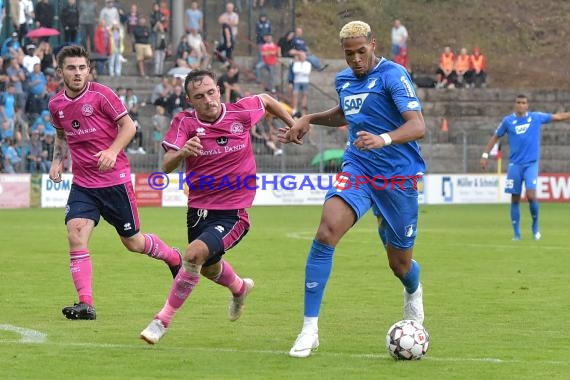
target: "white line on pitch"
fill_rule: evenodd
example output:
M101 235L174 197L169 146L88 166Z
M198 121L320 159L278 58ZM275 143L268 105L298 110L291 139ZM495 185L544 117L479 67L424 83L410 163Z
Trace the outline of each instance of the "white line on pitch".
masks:
M99 348L118 349L145 349L143 350L156 349L162 351L182 351L186 352L190 349L187 347L175 347L162 345L160 348L154 348L145 344L136 345L132 344L116 344L94 343L60 342L49 341L43 344L71 347ZM434 357L428 355L423 360L442 362L470 362L491 363L506 364L529 363L536 363L556 365L568 365L570 362L566 361L539 360L533 361L513 359L485 358L452 358ZM225 348L191 347L191 350L197 351L219 353L259 354L266 355L281 355L286 356L289 351L265 350L254 350ZM348 353L319 351L313 355L335 357L345 357L357 359L384 359L389 358L389 354L352 354ZM0 344L7 344L22 343L21 341L0 340Z

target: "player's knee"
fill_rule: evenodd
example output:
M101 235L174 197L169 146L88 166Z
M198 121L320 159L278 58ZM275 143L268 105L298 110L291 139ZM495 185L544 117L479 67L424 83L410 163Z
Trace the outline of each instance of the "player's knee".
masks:
M68 222L67 226L68 232L68 237L69 243L71 247L78 246L86 245L89 239L90 234L92 227L89 220L85 219L76 219Z

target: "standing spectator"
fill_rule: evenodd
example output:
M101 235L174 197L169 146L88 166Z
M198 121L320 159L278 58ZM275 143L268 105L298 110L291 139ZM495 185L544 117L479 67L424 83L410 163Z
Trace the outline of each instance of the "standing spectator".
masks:
M166 115L166 111L164 107L158 104L155 108L155 113L152 118L153 132L153 153L160 153L160 149L161 143L164 138L164 134L168 127L170 123L170 118Z
M156 44L154 50L154 76L162 76L164 72L164 64L166 57L166 50L168 46L168 36L163 23L159 22L155 25L154 32L156 36Z
M27 81L28 95L25 110L28 115L40 114L42 110L47 109L47 92L46 88L47 84L47 80L43 72L41 72L41 67L40 63L36 63L32 72L28 76Z
M46 172L49 172L49 168L51 167L51 159L53 156L55 138L55 134L49 134L44 136L42 140L42 156L43 160L45 163L47 170Z
M200 34L203 32L203 12L199 8L197 1L192 1L189 9L187 9L185 13L186 17L186 32L189 33L194 29Z
M234 38L231 30L231 26L225 22L221 24L221 41L217 47L218 59L222 62L227 64L231 64L232 60L234 45Z
M265 43L259 47L262 61L258 63L255 68L256 80L259 83L261 83L261 70L266 69L268 73L268 79L266 89L266 91L276 92L274 84L275 69L277 65L279 57L279 48L273 41L271 34L265 34L264 39Z
M31 136L27 143L28 143L27 150L27 156L28 172L33 174L38 173L48 173L49 169L46 164L43 154L43 143L38 132L32 132Z
M262 12L260 15L255 28L256 34L257 54L258 52L257 64L263 61L262 58L260 49L265 42L265 36L272 33L272 25L265 12Z
M407 48L402 47L399 51L399 54L394 58L394 62L399 64L405 68L408 73L413 79L413 74L411 66L409 59Z
M140 103L139 105L138 96L134 92L133 88L126 88L126 93L123 101L127 109L129 115L133 121L136 129L135 134L131 142L131 147L129 147L127 151L130 153L146 154L146 152L143 145L144 139L142 128L138 120Z
M135 126L117 95L109 88L98 83L87 81L90 66L88 54L81 46L65 46L58 53L58 72L64 77L65 89L50 100L49 109L57 130L53 158L48 178L57 183L62 181L63 160L69 151L73 160L73 181L66 208L65 221L68 232L70 271L79 299L78 303L61 309L67 319L95 320L96 316L93 300L92 279L92 264L89 248L89 240L101 216L113 226L126 249L166 262L173 277L178 273L181 263L180 253L163 242L158 236L141 232L128 158L123 151L135 132ZM82 114L90 114L88 124ZM75 133L79 129L87 135Z
M114 23L109 32L110 49L109 66L109 72L110 76L122 76L122 64L124 48L124 34L123 29L119 23Z
M437 81L436 88L455 88L456 74L454 69L455 59L455 55L449 46L445 46L443 52L440 56L438 68L436 72L437 77Z
M41 65L41 71L45 73L43 74L47 74L56 75L56 70L57 65L54 53L53 55L53 50L51 46L48 42L42 41L36 49L36 53L40 59Z
M150 44L150 28L147 22L147 18L142 14L139 18L139 24L135 27L134 34L135 44L136 58L138 67L139 75L143 77L148 78L145 72L145 59L149 59L153 57L153 53L152 48Z
M304 52L299 52L292 68L294 76L292 104L293 108L293 117L299 117L305 115L308 109L308 95L310 82L311 64L306 60L306 56Z
M456 58L454 65L454 69L456 73L456 87L470 87L471 83L470 57L467 52L467 48L461 48L459 53Z
M394 58L400 54L400 49L407 48L408 32L405 26L400 23L402 22L398 19L395 19L391 31L391 49L392 57Z
M156 101L161 98L166 98L166 100L172 91L172 87L170 83L169 78L165 76L161 77L161 82L154 86L153 91L152 89L151 97L150 99L151 103L156 105Z
M120 17L118 9L114 5L114 0L105 0L105 7L102 8L99 15L99 21L104 21L104 25L108 28L112 27L113 23L121 23Z
M106 25L105 21L101 19L95 31L94 40L94 52L100 57L96 61L96 70L99 75L104 75L105 61L110 55L110 34L109 30Z
M304 52L306 56L306 60L310 62L313 68L318 71L322 71L328 67L329 64L323 65L318 57L311 53L309 48L306 42L303 37L303 30L301 27L297 27L295 31L295 36L293 39L293 49L288 54L295 55L300 52Z
M47 0L39 0L35 8L35 18L37 27L41 27L52 28L55 14L55 10L52 4Z
M291 51L294 51L294 44L295 32L293 31L288 31L287 33L280 38L278 42L278 46L280 47L281 57L291 58L295 58Z
M79 27L79 12L78 8L76 4L76 0L67 0L67 4L62 8L61 13L60 19L63 26L64 32L64 42L77 43L77 35Z
M134 31L136 27L138 24L139 15L138 8L137 4L132 4L130 10L130 11L126 17L127 17L126 26L127 33L129 36L130 41L133 53L134 51L135 53Z
M0 94L1 94L6 90L6 86L9 81L9 78L6 72L4 57L0 56Z
M26 41L26 34L33 29L34 25L35 17L35 11L33 2L30 0L19 0L18 3L18 40L22 46Z
M14 86L13 87L16 102L14 106L21 107L26 103L26 98L24 90L24 86L26 79L26 73L25 69L21 66L17 59L11 59L8 66L6 70L8 77L9 75L10 81L7 90L10 91L10 85Z
M150 40L152 46L156 45L156 35L155 30L156 24L163 21L164 17L160 10L160 6L159 3L155 2L152 5L152 9L149 18L149 22L151 31L151 35Z
M487 73L486 72L486 63L485 56L481 52L480 47L475 47L473 53L470 57L471 66L473 71L472 76L472 82L474 86L478 88L486 86Z
M3 165L5 173L18 173L22 171L21 165L22 163L22 159L17 149L15 139L13 138L9 137L7 138L3 138L5 144L2 146L4 159L4 165Z
M26 71L26 75L29 75L34 69L34 65L37 63L41 63L41 59L36 53L36 46L32 44L30 44L26 46L26 55L23 57L22 62L22 66L25 70Z
M167 101L167 113L173 117L178 113L189 107L188 106L187 99L184 93L181 85L175 85L173 92L169 97Z
M97 22L97 5L95 0L81 0L79 4L79 19L80 37L82 45L90 52L94 49L93 42L93 37L95 33L95 29Z
M197 58L199 61L199 67L203 69L208 68L210 64L210 55L201 34L195 29L191 29L189 34L187 36L187 42L191 49L191 51L195 53Z
M11 38L7 38L2 44L1 53L2 57L7 58L21 59L24 54L22 47L18 38L18 33L13 31Z
M223 102L228 103L233 103L239 100L243 96L241 88L239 85L239 67L234 64L229 66L226 73L219 77L217 81L217 85L219 86L222 99Z
M225 12L220 15L218 19L218 22L220 25L227 24L230 26L233 41L237 40L238 32L239 19L239 15L234 10L234 4L229 1L226 5Z
M170 10L168 7L168 2L164 0L160 1L160 12L162 15L161 22L163 23L164 29L168 32L170 26L170 22L171 14Z

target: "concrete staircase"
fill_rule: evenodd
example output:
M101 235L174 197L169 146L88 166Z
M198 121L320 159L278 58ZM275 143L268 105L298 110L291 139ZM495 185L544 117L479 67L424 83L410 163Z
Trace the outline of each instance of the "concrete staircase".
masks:
M479 159L483 148L503 117L513 111L514 100L519 91L511 89L466 89L440 90L419 88L417 92L422 102L427 129L426 137L421 141L422 151L428 165L428 173L450 173L479 172ZM262 145L254 144L259 172L315 172L320 168L310 167L310 161L320 150L343 147L345 143L343 134L334 128L316 127L312 137L317 146L306 143L302 146L287 145L284 149L284 155L275 157ZM546 126L542 133L542 147L541 170L545 172L570 172L570 151L566 148L570 143L570 123L558 123ZM151 145L151 118L155 109L149 102L152 88L159 82L159 78L142 79L136 76L135 63L130 61L125 66L127 75L120 78L99 77L99 81L114 88L120 86L133 88L140 101L147 102L146 106L141 107L139 120L145 131L145 140ZM324 60L330 66L323 72L314 71L311 75L311 91L309 103L309 113L330 108L338 104L334 87L334 79L337 72L347 66L344 60ZM560 112L565 110L564 105L570 103L570 92L553 90L527 93L532 109L544 112ZM254 58L240 56L235 59L241 68L240 81L244 90L250 93L264 92L263 86L255 83L253 71ZM129 155L136 171L158 171L159 154L150 152L145 155ZM276 70L278 95L287 101L286 78L286 64ZM504 156L508 158L508 144L503 140ZM441 130L444 117L448 123L448 131ZM214 70L221 74L222 67L214 64ZM506 168L507 159L503 163L503 172ZM152 73L149 65L147 73Z

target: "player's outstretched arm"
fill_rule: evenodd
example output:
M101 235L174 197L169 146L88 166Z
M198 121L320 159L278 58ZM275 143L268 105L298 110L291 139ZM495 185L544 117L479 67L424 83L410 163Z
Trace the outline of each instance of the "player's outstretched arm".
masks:
M343 113L339 106L335 106L335 107L325 111L311 114L305 115L295 121L294 125L290 128L280 128L278 138L283 143L287 143L292 142L298 144L303 144L302 139L306 133L310 130L311 124L317 124L330 127L338 127L345 126L347 122Z
M563 113L556 113L552 115L552 121L556 122L557 121L563 121L570 120L570 112L565 112Z
M280 103L268 94L260 94L259 96L268 112L282 120L288 127L292 127L294 123L294 120L290 114L282 107Z
M56 137L54 143L54 147L52 161L49 173L49 178L53 181L57 183L62 181L61 175L63 170L63 160L67 157L68 153L68 146L64 130L57 128L56 131Z

